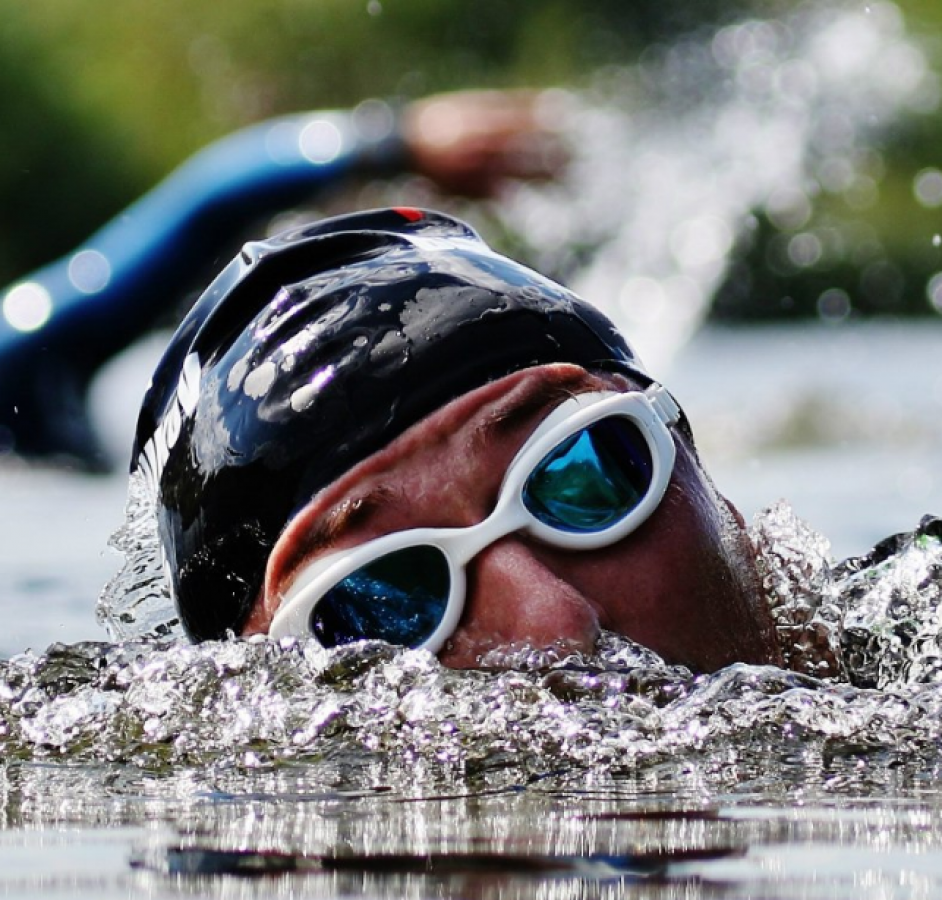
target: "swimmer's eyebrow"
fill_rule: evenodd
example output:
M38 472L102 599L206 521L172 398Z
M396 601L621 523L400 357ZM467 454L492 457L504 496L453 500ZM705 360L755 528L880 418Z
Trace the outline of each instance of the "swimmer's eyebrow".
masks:
M307 534L296 556L298 562L315 554L330 548L343 532L363 524L379 510L395 502L395 492L383 486L377 486L362 496L348 499L331 509Z
M316 554L329 550L344 532L362 525L379 510L399 501L397 492L385 486L376 486L364 495L343 501L328 512L310 529L289 562L292 569ZM496 408L487 418L476 427L472 436L473 447L479 450L526 422L538 412L553 408L576 394L593 389L564 383L551 385L540 384L522 397L517 397Z
M548 413L551 409L580 392L570 386L557 384L548 386L543 384L522 399L507 403L493 411L475 430L473 437L474 447L480 448L503 435L513 432L516 428L532 419L535 414L544 410Z

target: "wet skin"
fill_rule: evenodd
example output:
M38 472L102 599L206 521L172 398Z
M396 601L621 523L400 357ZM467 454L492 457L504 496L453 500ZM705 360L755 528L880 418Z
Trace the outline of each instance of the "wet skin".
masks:
M713 488L684 437L672 428L678 456L667 492L659 507L638 529L611 547L590 551L568 551L542 544L522 533L508 535L483 550L467 567L467 595L460 625L438 656L444 664L458 668L478 666L487 653L511 645L591 651L600 629L615 631L659 652L666 660L709 672L736 661L779 664L781 659L771 619L758 585L753 553L738 514ZM321 555L356 546L388 533L418 527L465 527L481 521L492 510L506 470L517 451L546 415L569 395L589 391L639 389L621 376L596 375L574 365L560 364L523 370L466 394L425 419L319 493L286 527L269 558L264 589L244 633L265 633L283 596L304 566Z

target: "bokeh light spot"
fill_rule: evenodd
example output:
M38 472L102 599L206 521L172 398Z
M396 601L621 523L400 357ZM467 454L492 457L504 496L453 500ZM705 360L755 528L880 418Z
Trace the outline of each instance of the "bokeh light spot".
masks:
M13 328L22 332L32 332L43 326L50 317L52 310L52 299L47 289L36 282L26 282L15 286L4 297L2 308L4 317Z
M823 292L818 299L817 304L818 315L823 320L829 322L840 322L847 318L851 310L851 303L849 295L843 290L838 288L832 288Z
M335 124L324 119L316 119L304 127L299 138L299 147L302 155L312 163L321 164L329 163L338 157L343 147L343 138L339 129Z
M936 313L942 314L942 272L938 272L931 277L928 282L926 288L926 295L930 305Z
M364 139L372 141L380 141L390 136L395 129L396 121L392 107L386 102L375 98L366 100L357 105L353 112L353 119L358 132Z
M822 248L821 242L816 235L810 232L806 232L793 236L788 243L788 257L795 266L803 268L812 266L821 260Z
M802 228L810 220L812 212L812 205L806 193L800 189L789 187L777 189L766 202L766 214L773 225L780 230L796 230Z
M925 168L914 177L913 190L917 201L925 207L936 208L942 205L942 171L935 168Z
M97 293L106 287L111 277L111 263L100 251L88 249L77 252L70 260L68 266L68 277L75 288L81 292L87 294Z
M866 175L858 175L844 193L844 200L850 208L859 211L867 209L875 205L879 197L879 190L875 180Z

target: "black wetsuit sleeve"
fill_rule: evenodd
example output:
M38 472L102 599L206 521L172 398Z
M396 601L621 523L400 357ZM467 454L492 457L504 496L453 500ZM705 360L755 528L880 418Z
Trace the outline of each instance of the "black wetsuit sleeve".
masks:
M391 116L389 127L376 129L375 123L362 123L354 113L299 114L263 122L226 136L197 153L73 252L22 279L3 292L0 309L0 450L35 455L65 454L93 466L99 449L85 419L84 400L86 384L100 365L146 331L163 314L173 310L200 272L211 272L234 251L232 245L253 222L310 199L349 176L389 174L407 169L410 160Z

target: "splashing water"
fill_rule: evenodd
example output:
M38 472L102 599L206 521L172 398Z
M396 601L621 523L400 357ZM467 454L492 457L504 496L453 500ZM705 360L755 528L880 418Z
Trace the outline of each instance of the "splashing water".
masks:
M162 637L186 638L181 623L175 612L160 546L154 496L140 471L136 469L129 478L125 523L112 535L109 545L123 555L124 565L103 589L96 610L98 621L114 640L155 639Z
M592 91L564 114L551 102L548 115L565 121L572 136L573 162L565 181L554 185L520 185L495 212L506 228L523 237L536 268L562 275L582 295L599 305L631 338L652 370L658 373L705 318L712 296L727 273L733 248L757 226L753 213L763 211L776 226L798 232L792 255L813 251L819 238L799 231L810 217L817 193L841 194L852 204L875 189L883 163L873 141L905 113L934 111L939 103L939 83L920 49L906 37L898 7L886 2L867 5L803 3L778 20L743 20L706 36L647 50L638 66L603 72Z
M592 655L538 653L523 648L500 661L513 670L451 671L429 654L370 643L327 651L308 641L237 640L193 645L160 637L177 628L155 574L159 567L137 563L122 577L130 592L111 585L102 600L103 619L126 638L136 628L134 641L53 646L44 655L23 654L0 664L0 748L5 759L122 765L161 776L199 769L201 780L234 773L283 772L287 766L337 767L365 773L414 792L522 783L551 771L635 772L707 753L725 772L763 760L866 752L906 761L931 753L942 736L938 604L942 574L942 521L926 518L914 534L886 540L867 557L834 565L826 541L780 503L759 516L750 531L762 560L765 584L791 669L737 665L700 677L617 635L605 634ZM155 547L142 524L149 514L133 491L129 523L118 535L118 545Z

